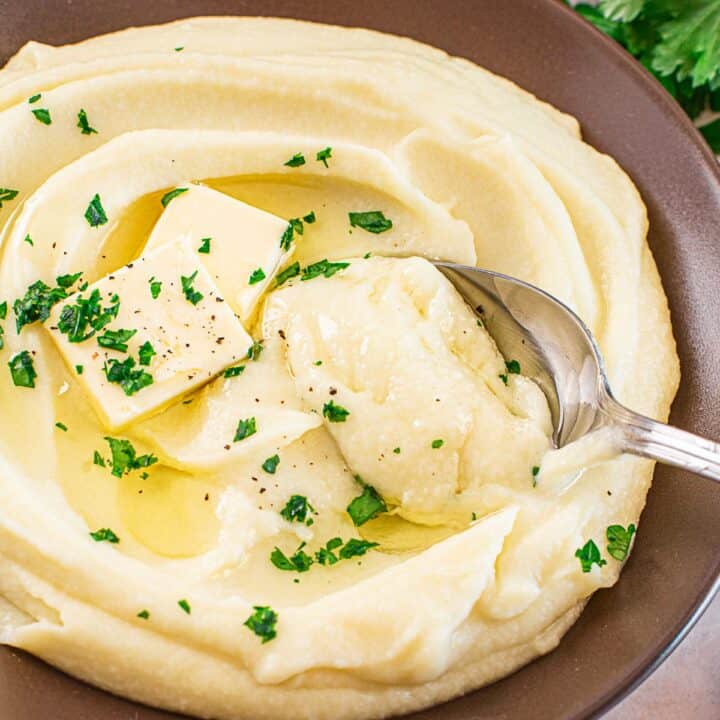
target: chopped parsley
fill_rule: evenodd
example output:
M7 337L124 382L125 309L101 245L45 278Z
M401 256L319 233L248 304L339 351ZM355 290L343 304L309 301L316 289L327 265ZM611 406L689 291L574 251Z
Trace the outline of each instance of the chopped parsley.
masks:
M341 422L345 422L350 413L351 412L339 405L335 404L333 400L331 400L323 405L322 414L330 422L336 423Z
M68 428L64 423L60 422L55 422L55 427L63 431L63 432L67 432Z
M537 465L532 467L532 472L531 470L532 478L532 487L536 487L538 482L537 478L539 474L540 470L540 466L537 466Z
M96 449L93 454L93 464L100 467L106 467L105 461L99 452Z
M321 366L323 363L323 361L321 360L317 360L312 363L316 366Z
M103 370L109 383L119 384L127 396L131 396L147 386L152 385L154 381L152 376L143 370L135 367L137 362L131 356L122 361L112 358L104 364Z
M18 387L34 388L37 375L34 366L32 357L28 351L24 350L12 357L8 364L14 385Z
M312 211L306 215L302 218L303 222L307 223L308 224L312 224L316 222L316 216L314 211Z
M0 320L2 320L6 319L7 315L7 310L8 306L7 301L3 301L0 305Z
M189 276L181 276L181 284L184 296L192 305L197 305L204 297L202 293L193 288L193 284L198 273L198 269Z
M75 365L75 368L77 375L82 375L84 371L84 366L79 364L80 365Z
M575 555L580 561L583 573L590 573L593 564L597 564L598 568L607 564L606 560L602 559L599 548L591 538L583 547L576 550Z
M32 247L34 246L34 243L30 235L28 234L27 233L23 241L28 244Z
M186 614L190 615L191 613L191 607L187 600L186 599L182 599L178 601L178 605Z
M178 46L180 47L175 47L174 50L176 52L180 52L184 50L185 49L184 46Z
M153 357L157 354L154 348L150 342L147 341L141 345L138 351L140 365L144 366L148 366L151 362Z
M26 291L24 296L15 300L13 304L13 310L16 317L16 329L19 334L23 327L37 321L44 322L49 317L51 310L55 304L68 297L68 281L73 278L77 279L80 274L67 276L61 276L56 279L58 287L52 288L39 280L29 286Z
M238 365L229 367L224 370L223 375L224 378L229 378L236 377L242 374L245 369L245 365Z
M286 228L281 237L280 244L280 248L285 251L288 251L290 248L293 240L294 230L292 223L288 223Z
M377 211L357 212L349 212L349 219L351 227L358 227L371 233L378 234L390 230L393 226L392 220L385 217L383 211L375 210Z
M356 527L359 527L383 513L387 512L387 506L384 500L372 486L364 484L362 493L351 501L346 510Z
M41 93L37 93L28 98L28 102L29 104L33 104L39 100L40 98L41 100L42 95Z
M87 135L96 134L99 132L90 125L87 116L85 109L80 109L77 116L78 119L77 126L81 131L82 134Z
M520 364L517 360L511 359L513 360L506 361L505 365L508 373L511 374L520 374L521 370Z
M38 108L30 110L36 119L41 123L45 125L51 125L52 121L49 109L45 108Z
M347 262L331 262L326 259L324 259L305 267L302 271L301 281L310 280L317 277L322 276L329 278L336 273L348 267L351 263Z
M262 340L258 341L254 341L250 347L249 347L246 355L247 359L254 361L258 361L263 350L263 341Z
M87 298L80 296L74 302L63 307L59 317L58 330L62 333L67 335L70 343L77 343L85 341L107 326L117 316L120 304L119 300L115 294L110 299L110 304L106 307L102 305L101 294L96 287Z
M629 551L632 538L636 531L635 524L630 524L626 529L620 525L612 525L607 527L606 532L606 536L608 541L607 550L610 555L616 560L621 562L625 560Z
M304 165L306 161L303 153L295 153L289 160L284 163L284 165L293 168L298 167Z
M348 559L365 555L368 550L378 546L380 543L371 542L355 538L351 538L340 550L339 555L341 559Z
M393 449L393 453L395 454L399 454L401 453L401 449L400 447L396 447Z
M262 281L266 278L266 274L262 268L257 268L250 274L248 284L252 285Z
M175 198L180 195L188 191L189 188L176 188L164 194L161 199L161 203L164 208Z
M82 275L82 271L77 273L61 275L56 277L56 282L58 286L64 289L68 289L78 281Z
M363 255L363 259L368 259L370 258L372 253L369 251Z
M17 196L20 191L12 189L6 188L0 188L0 208L2 208L4 202L13 200Z
M206 254L210 254L210 248L212 237L206 237L201 239L201 243L197 250L198 253Z
M108 442L111 453L111 474L119 478L128 473L134 470L146 468L158 462L158 458L151 454L147 454L138 456L134 447L130 441L126 439L119 439L106 436L103 438ZM100 454L96 452L94 460L95 464L99 464L96 461Z
M336 537L326 542L326 545L315 553L315 558L318 563L322 565L332 565L338 562L339 558L336 556L334 551L343 545L343 541L340 537Z
M506 374L499 374L498 376L502 381L505 386L509 385L508 384L508 375Z
M264 461L261 466L264 471L270 474L275 474L275 473L280 461L279 455L275 454Z
M326 168L329 166L327 160L332 157L332 147L327 147L321 150L316 153L316 160L323 163Z
M304 542L292 556L288 557L276 546L270 556L270 560L278 569L286 571L307 572L313 563L313 558L303 551Z
M308 526L312 525L313 521L311 515L314 509L305 496L295 494L290 497L285 506L279 513L286 521L291 522L295 521L306 524Z
M122 329L114 330L107 329L102 335L97 335L97 341L100 346L107 349L115 350L122 353L126 353L128 349L127 341L131 339L137 332L137 330Z
M433 450L437 450L437 449L442 447L445 443L445 441L441 438L437 438L431 442L430 446Z
M299 262L295 262L277 275L276 278L276 286L279 286L286 282L287 280L300 274L300 267Z
M263 645L277 636L276 627L278 619L278 614L269 607L265 606L253 606L254 613L245 621L244 625L249 628L252 632L262 639Z
M146 620L150 618L150 614L148 610L146 608L138 613L137 612L137 617Z
M91 227L96 227L107 223L108 219L102 204L99 194L95 194L88 206L85 212L84 216Z
M158 280L154 276L149 279L150 294L153 299L157 299L161 293L162 287L162 282Z
M102 528L95 531L89 533L90 537L97 542L101 542L103 541L115 544L119 543L120 541L119 537L109 528Z
M232 442L238 442L247 438L253 435L257 432L256 423L256 417L251 417L246 419L241 419L238 423L236 431Z
M0 350L4 349L4 329L1 325L0 328Z

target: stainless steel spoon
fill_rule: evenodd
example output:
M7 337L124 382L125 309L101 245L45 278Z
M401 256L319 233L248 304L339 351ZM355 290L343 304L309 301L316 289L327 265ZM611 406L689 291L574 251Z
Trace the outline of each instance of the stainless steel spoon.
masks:
M474 267L438 262L434 265L448 278L470 306L476 311L506 359L516 359L521 363L522 374L535 380L546 396L551 410L554 429L553 441L559 449L599 428L611 428L619 451L646 457L720 481L720 444L707 439L653 420L630 410L615 400L609 385L600 351L589 329L569 307L537 287L508 276Z

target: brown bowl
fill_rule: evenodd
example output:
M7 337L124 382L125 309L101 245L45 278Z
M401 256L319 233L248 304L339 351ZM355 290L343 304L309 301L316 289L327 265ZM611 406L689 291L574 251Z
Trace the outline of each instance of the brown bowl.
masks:
M686 117L662 88L629 56L560 3L549 0L180 0L149 2L143 0L5 0L0 27L0 64L30 38L58 45L133 25L145 25L200 14L276 15L371 28L412 37L470 59L512 80L579 119L589 143L615 157L633 178L647 203L650 217L650 242L669 298L684 376L671 419L676 426L720 439L720 175L716 161ZM465 697L412 716L418 720L585 718L600 714L647 677L684 637L720 585L720 491L712 482L660 466L642 518L642 532L617 586L597 592L558 649L505 679ZM0 720L170 720L179 716L147 708L112 696L66 676L26 654L0 648Z

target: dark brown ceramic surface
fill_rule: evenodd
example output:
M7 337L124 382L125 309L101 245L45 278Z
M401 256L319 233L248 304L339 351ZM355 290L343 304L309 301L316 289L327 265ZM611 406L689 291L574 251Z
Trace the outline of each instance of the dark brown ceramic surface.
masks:
M200 14L277 15L372 28L413 37L474 61L510 79L580 119L588 142L616 157L639 186L650 212L650 241L670 301L683 372L682 386L673 410L673 424L720 440L720 175L712 155L665 92L615 46L554 0L235 0L0 0L0 64L30 38L59 45L135 24L144 25ZM508 678L464 698L415 715L415 720L530 720L582 718L598 715L641 679L681 639L709 597L720 573L720 489L712 483L675 470L659 468L643 515L637 544L617 586L597 593L557 650ZM0 720L170 720L178 717L115 698L67 677L29 656L3 648L0 652Z

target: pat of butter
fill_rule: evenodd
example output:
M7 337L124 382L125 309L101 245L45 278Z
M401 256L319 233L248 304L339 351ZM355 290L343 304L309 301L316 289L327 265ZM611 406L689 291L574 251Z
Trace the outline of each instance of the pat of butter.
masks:
M83 292L74 295L55 307L45 325L77 379L87 393L104 424L111 429L116 429L163 407L211 379L221 371L245 357L252 340L185 239L164 245L94 283ZM99 292L104 310L119 302L117 314L108 324L81 342L69 342L70 333L63 333L58 326L64 309L77 305L78 298L89 298L95 289ZM129 356L135 361L132 372L145 372L152 376L152 383L128 395L119 383L109 381L105 370L116 365L113 361L125 362ZM134 335L126 341L127 351L104 347L108 331L135 330ZM140 349L148 341L155 353L147 365L141 365Z
M288 227L288 221L202 185L189 185L185 191L172 199L156 224L147 243L146 251L182 237L186 238L230 305L244 323L249 319L258 301L280 267L292 253L292 246L287 252L281 248L281 240ZM253 273L260 277L262 271L265 277L250 284ZM203 245L207 252L199 252Z

